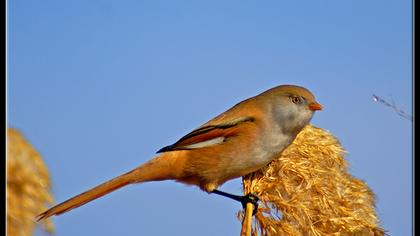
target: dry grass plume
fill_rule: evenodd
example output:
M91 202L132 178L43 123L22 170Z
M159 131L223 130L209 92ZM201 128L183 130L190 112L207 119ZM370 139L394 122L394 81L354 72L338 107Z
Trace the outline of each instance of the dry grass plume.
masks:
M253 220L252 235L364 235L384 235L384 230L379 227L379 221L375 209L375 200L374 195L365 182L350 175L347 169L347 164L343 157L346 152L334 136L322 129L309 125L302 130L302 131L291 145L275 160L261 170L244 177L243 182L245 194L252 192L260 197L260 208ZM238 217L242 219L242 213L238 213Z
M6 179L7 184L6 189L6 228L7 236L27 236L31 235L36 225L35 220L35 216L46 209L46 204L52 204L53 199L49 191L50 183L48 171L40 155L25 139L20 132L12 128L8 128L7 135ZM42 228L48 232L53 232L53 225L50 220L47 220L42 223Z

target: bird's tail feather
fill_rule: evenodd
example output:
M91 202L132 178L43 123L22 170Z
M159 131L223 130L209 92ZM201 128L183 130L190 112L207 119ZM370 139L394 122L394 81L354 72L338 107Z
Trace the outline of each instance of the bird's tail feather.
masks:
M51 216L61 214L85 204L131 183L139 183L149 181L156 181L168 179L172 179L174 171L172 165L175 160L174 158L170 158L168 162L163 154L140 166L133 170L112 179L91 189L65 201L55 206L40 214L36 218L37 221L47 218Z
M36 220L39 221L43 219L54 215L58 215L66 212L73 209L85 204L91 201L118 189L132 182L131 171L127 173L110 180L91 189L65 201L59 204L40 214L36 218Z

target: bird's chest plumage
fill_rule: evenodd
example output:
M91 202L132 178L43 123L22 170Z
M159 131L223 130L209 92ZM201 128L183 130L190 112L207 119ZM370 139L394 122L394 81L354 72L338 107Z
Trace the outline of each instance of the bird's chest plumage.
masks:
M282 151L293 141L293 137L289 135L285 135L279 127L272 127L263 131L260 136L255 139L253 147L249 151L245 158L247 160L243 162L243 167L246 171L251 172L255 171L265 166L270 163L273 159L277 158Z

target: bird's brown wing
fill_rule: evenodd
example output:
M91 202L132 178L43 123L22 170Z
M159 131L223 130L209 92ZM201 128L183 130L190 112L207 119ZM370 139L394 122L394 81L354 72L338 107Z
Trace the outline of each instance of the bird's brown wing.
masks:
M253 122L254 118L249 116L245 116L236 119L218 124L209 125L201 127L191 132L183 137L175 143L160 149L157 153L172 151L177 150L186 150L204 147L217 144L223 142L227 138L235 135L237 132L240 125L245 122Z

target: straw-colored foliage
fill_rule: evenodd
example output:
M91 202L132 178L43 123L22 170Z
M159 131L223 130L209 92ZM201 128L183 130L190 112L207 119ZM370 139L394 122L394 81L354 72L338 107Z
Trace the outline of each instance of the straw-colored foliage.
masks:
M364 182L350 175L347 169L347 164L343 157L346 152L334 136L322 129L308 125L301 132L290 146L282 152L278 159L274 160L265 168L243 178L244 193L253 193L260 197L260 207L253 221L252 235L380 235L384 235L384 230L378 226L379 222L375 209L375 201L374 194ZM237 216L242 219L242 212Z
M24 138L21 133L14 129L8 127L7 134L7 149L6 176L7 184L6 188L7 214L7 236L27 236L31 235L36 225L35 220L35 216L46 209L46 204L50 204L54 201L49 191L50 183L48 171L40 155ZM48 232L53 232L53 224L49 219L42 223L43 228Z

